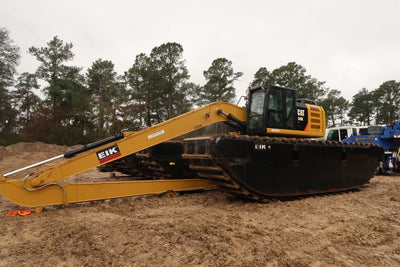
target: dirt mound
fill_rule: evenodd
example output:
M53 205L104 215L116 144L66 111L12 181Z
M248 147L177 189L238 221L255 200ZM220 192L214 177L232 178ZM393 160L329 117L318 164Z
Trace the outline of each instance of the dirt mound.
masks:
M45 143L39 142L20 142L12 145L0 147L0 160L3 164L0 165L0 173L4 173L24 167L56 156L61 155L66 151L74 148L79 146L79 145L71 147ZM36 167L30 171L37 169ZM21 174L25 174L28 172L24 172ZM49 164L43 165L48 166Z
M0 216L3 229L0 233L0 266L19 266L28 265L51 266L265 266L400 266L400 176L376 176L370 183L359 190L338 194L333 194L262 203L239 199L218 191L180 194L176 197L154 196L136 197L44 208L44 212L22 217L5 217L6 212L22 208L0 196ZM42 143L24 143L8 147L7 158L0 157L0 170L9 169L11 165L27 165L33 159L62 153L66 148ZM94 171L89 174L93 177L109 176L108 174Z
M47 153L51 154L58 153L63 153L64 151L70 149L66 146L61 146L52 144L48 144L40 142L21 142L16 144L5 146L0 147L0 157L11 156L22 153L30 152L31 153Z

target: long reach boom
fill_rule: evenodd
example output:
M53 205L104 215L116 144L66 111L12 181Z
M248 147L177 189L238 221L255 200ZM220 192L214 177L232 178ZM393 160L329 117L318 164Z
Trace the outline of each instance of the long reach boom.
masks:
M7 177L15 173L10 172L0 176L0 193L11 201L22 206L32 207L79 202L147 194L163 193L169 191L191 190L215 187L202 179L181 179L111 182L90 183L82 184L61 184L59 181L142 150L193 131L218 122L231 121L228 117L233 117L240 121L246 121L246 111L242 108L229 103L221 102L215 102L179 116L137 132L131 132L109 139L115 141L94 143L76 150L69 151L64 154L65 160L50 167L37 171L22 179L11 179Z

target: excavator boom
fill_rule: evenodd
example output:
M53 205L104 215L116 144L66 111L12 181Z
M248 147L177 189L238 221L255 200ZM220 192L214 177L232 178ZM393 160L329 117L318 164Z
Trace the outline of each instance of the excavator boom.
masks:
M123 137L113 138L118 140L99 145L89 146L81 148L79 152L65 153L66 157L72 157L50 167L38 171L23 179L10 179L6 177L14 172L11 172L0 177L0 192L11 201L24 206L38 206L70 203L135 195L158 193L169 191L191 190L214 187L201 179L170 180L136 181L109 183L72 184L68 185L57 182L109 162L116 160L158 144L212 124L229 120L224 114L230 114L241 121L246 121L246 112L243 108L224 102L216 102L194 110L138 132L127 132Z

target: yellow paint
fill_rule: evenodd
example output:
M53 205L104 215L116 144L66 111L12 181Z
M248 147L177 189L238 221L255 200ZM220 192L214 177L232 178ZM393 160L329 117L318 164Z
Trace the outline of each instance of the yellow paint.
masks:
M69 184L63 185L65 192L65 199L63 199L62 189L58 186L52 185L39 190L31 192L24 189L20 180L11 180L0 185L0 193L13 202L21 206L30 207L73 203L105 199L152 194L159 194L171 191L184 191L202 189L210 189L216 186L209 184L203 179L175 179L173 180L144 180L121 182L93 183L81 184Z
M242 108L229 103L221 102L216 102L166 121L138 132L124 132L124 138L82 153L42 170L36 172L26 179L25 186L32 189L37 189L41 186L56 182L101 165L96 153L113 146L118 145L121 154L112 160L120 158L193 131L201 127L228 120L225 116L218 114L219 108L226 113L230 113L242 121L246 121L246 111ZM23 188L21 180L10 179L0 176L0 193L13 202L22 206L32 207L95 200L146 194L157 194L171 190L175 191L190 190L213 187L203 180L198 179L194 180L181 179L177 180L135 181L127 182L109 183L71 184L63 185L63 190L59 185L51 185L36 191L28 191Z
M305 131L284 129L268 128L266 130L267 134L272 135L284 136L303 137L317 138L318 137L324 137L326 128L326 123L325 112L322 107L308 104L306 104L307 108L308 116L308 126Z

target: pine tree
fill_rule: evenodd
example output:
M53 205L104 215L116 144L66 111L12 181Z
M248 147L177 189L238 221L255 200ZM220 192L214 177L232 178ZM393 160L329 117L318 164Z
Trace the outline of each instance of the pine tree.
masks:
M84 142L88 140L87 136L89 128L88 122L89 106L89 94L87 89L84 85L84 78L80 73L80 68L73 66L68 66L64 63L73 59L74 55L72 51L73 43L65 43L56 36L45 46L40 48L32 47L28 50L40 63L36 73L37 77L47 82L49 85L43 88L45 95L44 106L40 113L46 117L38 118L36 124L43 129L47 129L46 133L36 132L41 140L47 142L70 145L80 142Z
M208 70L204 71L203 74L207 82L203 87L199 89L198 96L198 104L202 105L213 102L220 101L230 102L234 100L235 96L235 89L233 86L234 82L244 74L241 72L235 72L232 66L232 62L224 58L216 58L212 63Z
M17 111L12 107L11 103L12 99L11 98L9 88L15 83L14 76L16 73L16 67L18 66L20 57L19 48L10 37L8 30L0 27L0 145L7 144L11 143L11 139L15 133L15 130L17 126L16 117L17 119Z

